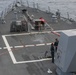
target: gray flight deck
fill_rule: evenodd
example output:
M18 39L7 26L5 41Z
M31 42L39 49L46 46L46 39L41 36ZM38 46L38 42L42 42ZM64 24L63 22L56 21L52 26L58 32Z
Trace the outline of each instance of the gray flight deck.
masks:
M14 20L15 18L14 11L10 11L6 16L5 19L6 23L4 24L0 24L0 75L56 75L56 65L53 63L51 63L51 58L46 58L49 56L51 56L50 51L50 44L55 41L55 38L59 38L58 36L50 32L50 28L46 30L48 31L46 32L45 30L41 31L37 32L39 31L31 31L31 33L25 32L17 32L11 33L10 30L10 25L13 19ZM38 10L38 11L35 9L27 7L24 8L28 10L29 15L34 15L34 18L38 18L43 17L49 25L51 27L55 30L63 30L72 29L76 29L76 23L74 22L67 21L67 20L62 18L62 20L60 20L57 22L52 22L51 16L51 12L50 14L48 14L45 12ZM50 74L48 72L48 68L49 69L53 72ZM45 57L45 52L48 51L47 55ZM17 8L18 11L21 11L20 9L22 8ZM21 15L22 15L21 12L18 14ZM7 46L9 47L6 47Z

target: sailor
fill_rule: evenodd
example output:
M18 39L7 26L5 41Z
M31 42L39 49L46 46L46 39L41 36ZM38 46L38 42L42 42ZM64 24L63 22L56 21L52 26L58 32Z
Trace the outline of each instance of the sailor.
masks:
M52 63L54 63L54 45L55 44L51 43L51 48L50 48L52 60Z
M57 50L58 44L59 42L57 38L56 38L54 43L55 49L56 52Z
M59 8L56 12L56 15L57 19L60 19L60 13Z

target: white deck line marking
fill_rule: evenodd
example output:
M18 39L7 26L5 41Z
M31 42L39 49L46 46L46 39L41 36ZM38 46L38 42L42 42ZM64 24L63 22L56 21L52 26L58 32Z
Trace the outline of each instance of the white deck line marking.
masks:
M13 46L10 46L10 48L13 48Z
M30 34L36 34L40 32L38 32L30 32Z
M33 60L25 61L21 61L14 63L16 64L27 63L33 63L43 61L47 61L52 59L50 58L45 58L45 59Z
M42 31L44 32L39 32L42 33L51 33L51 31Z
M16 63L16 60L13 53L7 40L5 36L2 35L2 37L6 46L11 58L14 64Z
M52 44L50 43L42 43L44 44L40 44L32 45L25 45L25 48L26 47L30 47L39 46L50 45ZM9 47L11 48L23 48L24 46L22 45L20 46L13 46L15 47L11 46ZM7 49L7 47L3 47L3 49ZM1 46L0 49L2 49Z
M0 49L2 49L1 46Z
M35 32L27 33L15 34L9 34L4 36L15 36L24 35L28 35L41 33L51 33L51 31L44 31L42 32Z
M9 34L4 36L13 36L24 35L29 35L31 33L23 33L19 34Z
M14 36L23 35L27 35L40 33L51 33L51 31L43 31L41 32L35 32L27 33L15 34L9 34L4 36ZM57 30L53 32L59 32L64 31L66 30ZM67 29L70 30L76 30L76 29Z
M36 44L36 46L44 46L46 44Z
M40 44L32 45L25 45L25 48L26 47L30 47L39 46L50 45L52 44L50 43L42 43L44 44ZM23 48L24 46L22 45L20 46L13 46L15 47L11 46L9 47L11 48ZM3 49L7 49L7 47L3 47ZM1 46L0 49L2 49Z
M14 48L23 48L25 46L14 46Z
M3 49L7 49L7 47L3 47Z
M7 47L3 47L3 49L7 49ZM14 48L12 46L9 48Z
M25 47L34 47L36 45L25 45Z
M51 45L51 43L46 43L46 45Z

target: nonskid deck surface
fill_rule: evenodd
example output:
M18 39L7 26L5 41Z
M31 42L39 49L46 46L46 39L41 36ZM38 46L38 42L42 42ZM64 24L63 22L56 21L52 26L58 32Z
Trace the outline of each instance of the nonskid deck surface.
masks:
M40 31L33 31L33 30L30 32L20 32L10 33L10 23L15 19L14 12L15 11L10 11L6 17L5 18L6 23L4 24L0 24L0 74L3 75L48 75L49 68L52 72L52 74L50 75L56 75L56 65L52 63L51 62L51 58L47 58L48 56L52 56L50 54L50 45L53 41L54 43L55 38L59 38L58 36L52 33L51 32L49 29ZM59 30L61 30L57 32L61 32L62 30L71 29L75 29L75 23L67 22L66 20L62 21L64 20L59 20L58 22L54 23L51 21L51 14L48 14L44 12L40 11L37 12L36 9L25 7L27 9L30 16L33 14L35 18L38 18L43 17L49 25L49 27L52 27L55 31ZM21 14L23 13L19 13L19 19L21 19L23 15ZM46 56L45 55L46 50L48 52ZM20 11L20 8L17 8L18 11Z

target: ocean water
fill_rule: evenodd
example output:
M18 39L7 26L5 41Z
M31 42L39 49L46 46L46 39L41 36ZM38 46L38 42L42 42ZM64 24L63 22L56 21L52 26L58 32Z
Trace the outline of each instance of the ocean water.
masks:
M58 8L61 14L61 16L68 18L68 14L69 14L69 18L71 18L75 20L76 22L76 0L18 0L21 1L25 4L24 5L28 6L29 4L29 7L33 7L37 8L37 4L38 2L39 9L44 11L48 11L49 10L51 12L55 13L57 10ZM11 3L12 4L13 1L17 1L15 0L0 0L0 12L6 8L4 7L8 7ZM32 5L35 4L35 6ZM7 3L7 4L6 5L6 3Z
M8 11L12 8L12 6L15 1L16 0L0 0L0 17L4 17Z
M68 14L69 14L69 18L71 18L75 20L76 22L76 0L28 0L24 0L26 1L22 0L26 3L24 4L27 5L27 1L28 1L30 7L31 6L32 8L33 4L33 1L36 5L36 3L40 3L39 4L40 9L45 11L48 10L48 6L50 8L50 12L51 12L55 13L57 10L58 8L60 10L61 16L68 18Z

